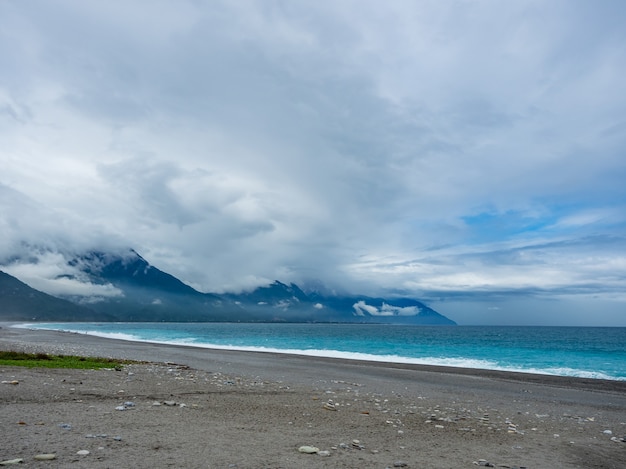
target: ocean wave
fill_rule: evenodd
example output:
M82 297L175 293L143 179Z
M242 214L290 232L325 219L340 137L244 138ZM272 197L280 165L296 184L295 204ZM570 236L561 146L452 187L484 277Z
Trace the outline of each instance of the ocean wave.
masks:
M31 329L46 330L50 330L68 333L82 334L118 340L124 340L142 342L146 342L140 336L128 333L114 332L105 332L94 330L90 330L61 327L55 325L45 324L21 324L12 326L18 328Z
M187 341L170 341L169 343L175 345L190 345L203 348L223 350L274 353L329 358L387 363L423 365L499 371L587 378L624 381L626 378L613 376L604 373L568 368L525 368L517 366L507 366L491 360L456 357L411 357L396 355L378 355L359 352L352 352L324 349L289 349L255 346L238 346L201 343L191 343Z

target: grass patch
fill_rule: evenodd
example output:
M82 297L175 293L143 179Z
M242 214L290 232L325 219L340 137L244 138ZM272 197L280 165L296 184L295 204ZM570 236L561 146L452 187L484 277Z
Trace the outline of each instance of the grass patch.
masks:
M33 354L11 351L0 351L0 365L16 366L20 366L32 368L36 367L53 368L94 369L110 368L121 369L124 364L137 363L136 361L91 357L57 355L52 355L41 353Z

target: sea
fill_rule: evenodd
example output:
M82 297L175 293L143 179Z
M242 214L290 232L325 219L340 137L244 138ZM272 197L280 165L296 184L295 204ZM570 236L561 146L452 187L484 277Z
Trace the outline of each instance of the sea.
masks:
M115 339L240 351L273 352L321 357L333 357L356 360L450 366L612 380L626 381L626 328L622 327L440 326L375 325L355 324L209 323L107 323L46 323L24 324L19 327L76 332Z

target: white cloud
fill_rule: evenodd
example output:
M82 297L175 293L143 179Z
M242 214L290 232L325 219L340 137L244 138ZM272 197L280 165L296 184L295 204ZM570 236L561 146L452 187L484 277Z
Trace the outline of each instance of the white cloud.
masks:
M420 309L416 306L412 306L402 307L394 306L384 303L383 304L380 313L382 315L405 316L414 316L420 313Z
M376 315L380 312L379 311L375 306L369 305L362 300L354 304L353 308L358 316L363 316L367 313L371 315Z
M626 97L622 85L626 61L623 1L609 1L596 5L570 1L485 3L340 1L336 2L229 2L159 1L147 9L142 2L62 1L0 2L0 168L0 258L9 258L24 242L58 248L135 247L148 261L204 291L240 291L274 279L298 282L321 277L331 288L368 293L402 289L405 293L549 290L555 292L596 289L598 295L610 295L625 276L621 266L626 206L624 148ZM562 248L570 242L585 254ZM605 248L600 254L590 235Z
M79 268L68 264L67 259L59 252L38 252L31 250L28 258L19 260L2 266L2 270L10 275L18 278L33 288L53 295L83 297L90 298L123 296L123 292L110 284L93 284Z
M383 302L382 306L379 308L372 305L368 305L365 301L361 300L354 304L353 307L358 316L362 316L367 313L373 316L414 316L420 313L420 309L416 306L400 307L387 304Z

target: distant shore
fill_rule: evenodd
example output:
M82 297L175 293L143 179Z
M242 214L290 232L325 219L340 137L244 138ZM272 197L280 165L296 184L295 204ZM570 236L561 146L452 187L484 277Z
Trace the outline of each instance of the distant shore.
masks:
M131 372L102 372L67 370L30 370L0 366L3 382L19 381L20 385L1 385L2 427L8 429L0 460L30 456L36 450L58 452L58 459L73 457L86 443L93 443L90 455L71 463L76 467L99 467L124 466L130 457L135 467L158 467L164 455L186 467L390 467L401 462L410 467L469 467L480 459L511 467L626 467L626 444L618 439L626 436L626 382L469 369L318 358L270 353L240 352L116 340L73 333L12 328L10 323L0 323L0 349L123 358L152 362L130 367ZM81 421L88 428L111 425L125 434L122 441L89 442L81 432L58 433L57 420ZM168 414L154 402L169 400L187 404ZM329 453L305 455L296 451L300 445L311 445ZM113 411L121 401L132 398L136 405L126 413ZM37 418L45 423L39 428L32 424ZM155 429L173 428L163 434Z

